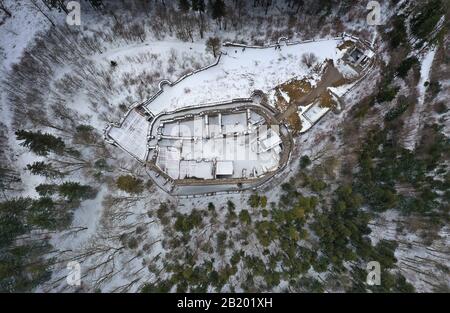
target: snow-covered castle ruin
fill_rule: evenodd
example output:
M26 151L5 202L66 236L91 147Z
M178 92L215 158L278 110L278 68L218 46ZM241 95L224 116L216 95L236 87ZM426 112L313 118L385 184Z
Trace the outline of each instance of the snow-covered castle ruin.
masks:
M281 38L276 44L264 47L225 43L221 54L214 64L186 75L174 82L163 80L159 86L159 92L145 102L134 104L119 123L110 125L105 129L105 140L123 149L144 165L155 182L162 188L174 194L186 194L225 191L253 188L265 182L285 168L294 144L292 134L305 132L329 111L340 108L340 98L360 80L372 65L374 54L367 43L346 34L340 37L315 41L291 42Z

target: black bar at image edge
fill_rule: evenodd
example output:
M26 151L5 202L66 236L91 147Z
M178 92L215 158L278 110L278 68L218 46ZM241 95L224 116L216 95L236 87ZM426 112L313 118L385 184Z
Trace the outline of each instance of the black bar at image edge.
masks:
M280 312L280 310L292 311L294 307L295 311L308 308L321 309L328 308L334 310L341 308L352 311L375 311L380 312L397 307L403 311L411 308L417 310L424 309L429 310L434 306L439 306L439 301L444 308L448 299L448 294L285 294L276 294L270 293L256 294L114 294L2 294L0 300L4 303L10 303L17 309L26 307L45 312L53 311L74 311L81 312L90 311L95 307L99 309L110 309L125 311L140 308L141 312L150 312L166 310L173 312Z

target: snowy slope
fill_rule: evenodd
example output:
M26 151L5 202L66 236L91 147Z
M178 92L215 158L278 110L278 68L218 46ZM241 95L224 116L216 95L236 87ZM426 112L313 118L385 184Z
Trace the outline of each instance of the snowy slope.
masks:
M261 49L255 48L227 47L222 48L223 53L218 65L188 77L173 86L164 86L162 93L148 105L148 109L155 115L163 111L172 111L182 107L227 100L235 98L248 98L254 90L268 91L277 85L286 81L286 77L304 77L307 73L307 68L301 62L301 56L305 53L313 52L317 56L319 64L328 58L337 61L342 55L337 46L341 39L331 39L333 40L316 41L286 46L281 43L281 49L277 50L273 47Z

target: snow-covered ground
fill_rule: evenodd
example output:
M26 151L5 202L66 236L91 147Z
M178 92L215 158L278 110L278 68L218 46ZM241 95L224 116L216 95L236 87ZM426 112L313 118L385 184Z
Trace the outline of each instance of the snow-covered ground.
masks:
M1 79L2 81L8 72L15 63L19 62L25 49L34 43L34 41L39 34L48 30L51 25L43 15L37 13L36 9L26 0L4 0L4 5L8 8L13 16L9 17L1 11L3 22L0 26L0 67ZM14 131L12 126L13 116L12 109L7 103L6 93L4 89L0 87L0 114L1 122L5 125L8 132L8 147L1 147L4 153L11 149L11 159L15 161L20 174L22 182L21 196L35 196L36 194L34 187L39 184L45 182L44 177L33 175L28 171L21 170L34 161L41 161L42 159L30 152L26 148L20 147L15 139ZM57 22L62 21L65 17L55 12L49 12L48 15L51 19Z
M75 211L73 223L68 230L51 235L57 261L52 279L38 288L39 291L75 291L65 283L66 265L69 260L79 260L82 264L83 282L88 290L92 291L99 287L102 291L138 291L143 283L168 278L164 270L158 278L146 268L153 265L163 267L161 260L166 252L161 243L164 228L155 217L149 218L149 213L155 212L160 203L168 199L175 202L177 212L190 213L193 208L205 209L211 201L223 210L228 199L237 204L237 213L244 208L250 209L247 204L248 194L242 193L175 199L165 194L154 186L141 197L135 197L117 190L113 179L103 182L95 199L84 201ZM291 77L305 77L311 74L302 63L300 59L303 52L313 51L322 62L325 58L337 60L344 51L337 51L335 39L288 46L281 44L281 50L227 47L218 66L188 77L174 86L165 85L163 93L147 106L150 112L170 111L185 105L194 105L239 97L248 97L255 88L267 91ZM123 103L129 105L140 98L131 86L121 82L160 73L151 85L147 85L141 99L157 91L157 83L161 78L168 77L174 81L186 72L200 68L212 62L212 57L205 54L204 41L199 40L194 43L187 43L171 38L157 41L154 37L143 43L112 44L101 53L88 56L94 70L110 71L110 60L119 63L112 77L120 88L112 88L109 98L99 98L101 105L116 106ZM297 174L299 156L306 154L320 162L320 155L335 153L330 148L330 139L339 132L341 122L349 111L372 87L377 75L345 97L346 107L341 116L327 115L306 135L296 138L297 145L285 173L262 187L259 191L266 194L269 202L278 202L280 193L280 185ZM4 2L12 8L15 16L0 27L2 74L10 70L13 64L20 60L23 50L32 43L38 32L48 28L49 24L42 15L38 14L23 1L8 1ZM145 153L147 138L147 121L140 115L130 114L131 119L123 124L124 128L113 128L112 132L125 147L138 150L137 155ZM92 94L96 91L94 83L90 94L83 90L67 101L75 111L80 113L96 130L102 130L107 120L120 119L120 115L106 114L90 102ZM5 94L2 89L0 112L2 120L8 126L11 149L16 167L21 170L28 164L41 159L17 144L12 127L12 114ZM143 170L117 149L110 148L117 172L143 177ZM438 260L429 255L435 247L409 247L406 243L395 253L399 260L407 262L418 256ZM42 176L31 175L28 171L20 171L23 182L22 196L35 196L35 186L46 181ZM423 83L428 80L430 68L434 56L429 52L421 63L421 81L418 85L423 103L424 96ZM373 228L373 236L379 239L386 238L416 242L416 237L390 236L391 228ZM74 64L58 70L52 80L56 82L79 65ZM138 249L125 248L127 236L137 236L140 240ZM425 291L428 287L416 280L415 272L404 268L408 279ZM312 108L308 115L313 123L323 115L320 108ZM352 85L329 88L341 97ZM439 233L443 239L440 247L448 247L448 230L444 229ZM351 69L338 62L337 68L346 76L351 76ZM89 182L81 171L70 176L82 182ZM49 14L57 22L65 17L55 11ZM215 266L226 262L214 253ZM310 80L313 85L320 78L312 74ZM128 136L131 130L139 140L135 141ZM86 77L86 83L98 77L94 75ZM289 95L282 94L283 98L289 103ZM140 235L139 227L144 227L144 233ZM15 27L20 19L22 27ZM249 250L258 251L253 245ZM151 246L145 251L143 245ZM284 280L279 286L287 285Z
M38 33L44 31L50 27L50 24L46 21L45 17L37 13L29 2L25 0L6 0L3 1L5 5L13 15L10 19L5 17L5 21L0 28L0 40L1 44L0 49L0 57L1 71L8 71L15 62L19 61L25 48L31 43L32 43ZM50 13L51 18L64 18L59 15ZM21 21L20 27L17 26L18 21Z
M327 60L333 60L334 64L341 64L343 56L347 49L338 49L344 38L335 38L288 44L285 40L278 45L267 47L250 47L235 45L226 45L221 48L222 53L217 63L197 72L182 77L173 83L164 82L160 83L161 91L145 103L145 108L154 116L167 112L172 112L182 108L199 106L211 103L218 103L239 98L250 98L253 92L257 90L267 93L279 85L291 79L305 79L314 87L321 78L302 62L302 57L306 54L314 54L317 58L316 63L321 64ZM122 125L112 126L108 133L109 137L132 155L143 161L146 155L145 150L147 139L145 131L150 126L150 122L146 123L144 117L140 117L135 113L129 113ZM314 111L313 121L301 117L304 121L303 130L309 129L314 122L327 112L328 108L319 108ZM341 65L345 77L349 75L354 77L356 72L348 66ZM133 119L133 122L126 121ZM140 123L135 122L136 118Z
M304 53L315 53L320 64L326 59L331 59L337 62L342 56L343 52L336 48L342 39L332 39L289 45L281 44L279 49L272 47L260 49L229 46L221 48L223 53L218 64L206 70L190 76L171 86L165 85L161 94L146 106L155 115L163 111L173 111L182 107L229 100L236 98L249 98L254 90L260 90L266 92L291 78L302 78L308 75L308 68L301 62L301 58Z
M115 141L121 145L121 147L138 159L143 160L146 154L147 150L147 136L149 125L150 125L145 116L141 115L134 110L131 110L129 114L124 120L121 127L112 127L109 132L109 134Z
M388 210L369 223L372 232L370 236L373 244L377 243L381 240L393 240L399 245L395 252L398 268L408 281L412 283L418 291L425 292L431 292L440 284L447 285L449 276L445 271L445 267L435 265L448 263L448 252L447 248L450 244L450 235L448 227L444 227L439 231L437 239L430 244L424 244L422 239L414 231L398 227L398 223L406 224L398 211L392 210Z
M419 131L423 125L422 124L422 118L424 107L426 88L425 82L429 82L429 77L434 57L436 52L436 48L432 48L426 52L421 61L420 74L420 78L418 83L417 88L419 95L413 112L410 118L406 121L408 129L410 130L406 137L404 141L404 147L412 151L416 148L418 143L419 137Z

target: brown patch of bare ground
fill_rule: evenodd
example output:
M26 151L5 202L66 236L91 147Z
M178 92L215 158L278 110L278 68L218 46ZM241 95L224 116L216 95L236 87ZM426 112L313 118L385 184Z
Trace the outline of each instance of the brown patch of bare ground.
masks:
M355 44L354 42L350 40L347 40L345 41L340 45L338 47L339 50L343 50L350 47L354 46Z
M342 77L343 78L341 78L332 84L332 87L336 87L351 83L354 81L355 81L355 79Z
M276 107L280 112L284 112L287 108L289 105L288 103L282 95L279 89L277 88L275 92L276 99Z
M282 113L286 111L290 104L295 103L301 103L300 100L304 97L311 92L312 88L310 82L305 79L299 80L300 79L295 79L277 86L275 94L277 100L276 105L277 109ZM296 110L288 115L286 119L287 122L291 127L294 134L301 130L302 127L300 118ZM289 104L286 100L281 94L280 90L286 93L289 97Z
M320 107L325 108L333 108L337 106L337 104L333 96L329 90L327 90L320 95Z
M302 128L301 120L298 113L296 112L295 112L288 116L287 121L290 126L291 126L292 130L292 132L294 135L298 133Z
M277 118L278 121L286 121L290 124L292 128L300 130L301 128L300 118L298 115L298 106L306 106L320 97L324 93L328 91L327 88L332 86L339 81L342 81L343 77L341 73L334 67L332 61L328 59L327 65L320 81L314 89L306 79L300 80L294 79L280 85L276 88L277 94L277 102L276 106L281 112ZM280 91L286 92L290 99L289 103L283 98ZM330 100L325 97L324 104L327 105L331 105Z
M281 84L278 88L280 89L288 95L291 103L294 102L299 102L303 97L313 90L309 81L305 79L300 80L296 79L295 79L288 82Z

